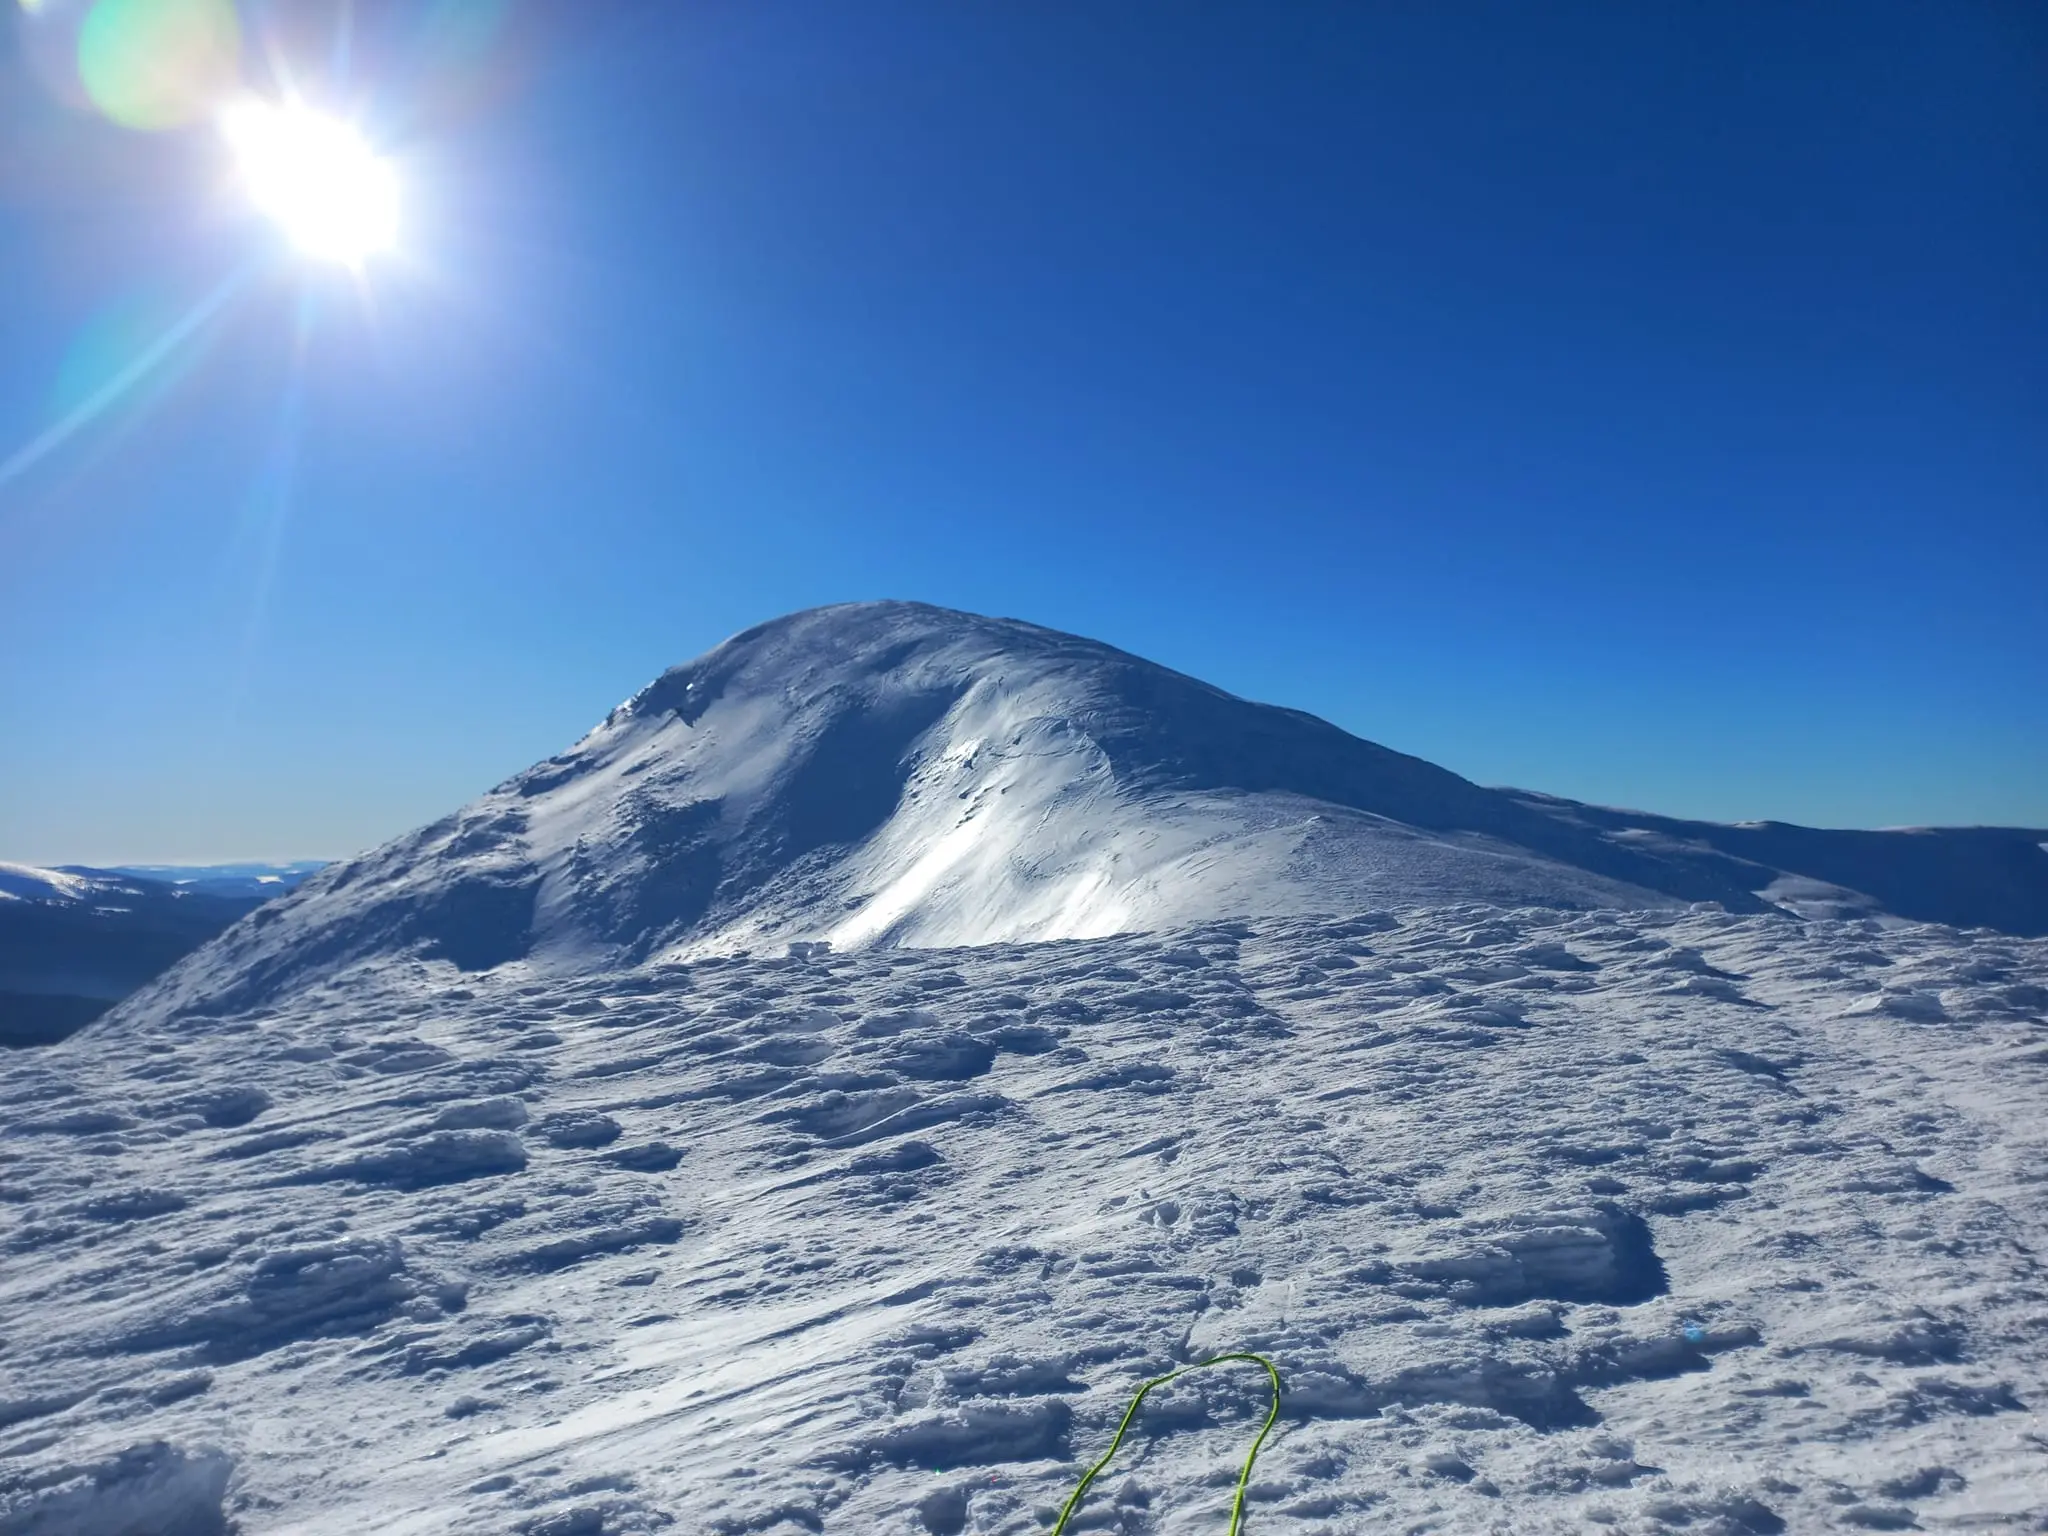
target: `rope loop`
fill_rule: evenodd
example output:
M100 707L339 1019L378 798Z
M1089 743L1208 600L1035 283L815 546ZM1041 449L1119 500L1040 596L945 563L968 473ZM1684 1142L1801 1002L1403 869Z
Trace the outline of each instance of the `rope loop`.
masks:
M1066 1503L1050 1536L1062 1536L1092 1482L1106 1467L1121 1444L1147 1394L1155 1388L1202 1369L1234 1362L1258 1365L1264 1369L1271 1380L1272 1394L1270 1410L1246 1457L1236 1487L1228 1536L1239 1536L1249 1479L1257 1456L1277 1420L1281 1401L1281 1380L1276 1367L1268 1357L1248 1352L1235 1352L1217 1356L1178 1369L1143 1383L1131 1402L1107 1451L1085 1474Z

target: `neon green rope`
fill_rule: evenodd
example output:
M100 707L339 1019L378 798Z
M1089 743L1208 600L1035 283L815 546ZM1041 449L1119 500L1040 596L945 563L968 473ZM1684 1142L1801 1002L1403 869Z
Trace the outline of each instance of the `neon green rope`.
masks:
M1061 1536L1094 1479L1102 1472L1117 1451L1148 1392L1196 1370L1232 1362L1254 1363L1264 1368L1272 1383L1272 1401L1268 1414L1245 1459L1236 1488L1228 1536L1239 1536L1248 1484L1255 1460L1277 1419L1281 1400L1281 1379L1274 1364L1266 1357L1251 1353L1229 1353L1190 1365L1145 1382L1132 1400L1107 1451L1085 1474L1068 1500L1050 1536Z

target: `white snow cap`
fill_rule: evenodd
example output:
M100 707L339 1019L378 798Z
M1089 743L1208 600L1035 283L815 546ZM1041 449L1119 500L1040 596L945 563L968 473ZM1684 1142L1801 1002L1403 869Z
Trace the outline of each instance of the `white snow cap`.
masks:
M87 878L57 870L0 861L0 898L39 901L74 901L83 898L93 887Z

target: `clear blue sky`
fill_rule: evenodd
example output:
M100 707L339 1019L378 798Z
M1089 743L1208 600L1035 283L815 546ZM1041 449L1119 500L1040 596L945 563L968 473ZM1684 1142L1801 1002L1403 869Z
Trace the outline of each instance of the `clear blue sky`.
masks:
M65 4L9 15L0 69L0 461L111 391L100 413L0 488L0 858L50 862L343 855L431 818L569 741L657 672L759 619L826 601L901 595L1096 635L1249 696L1299 707L1478 779L1684 815L1862 824L2048 821L2048 11L2034 4L1188 4L1166 1L358 5L345 50L305 0L273 48L310 93L354 111L405 178L403 248L351 279L295 258L233 197L212 128L136 132L60 103L38 28ZM261 85L264 17L245 10L246 78Z

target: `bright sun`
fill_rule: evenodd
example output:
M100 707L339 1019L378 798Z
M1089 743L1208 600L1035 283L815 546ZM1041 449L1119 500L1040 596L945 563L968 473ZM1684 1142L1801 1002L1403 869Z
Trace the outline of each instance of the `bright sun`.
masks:
M398 221L398 185L390 165L375 156L352 126L300 107L245 100L223 111L220 122L251 197L306 254L354 266L395 244Z

